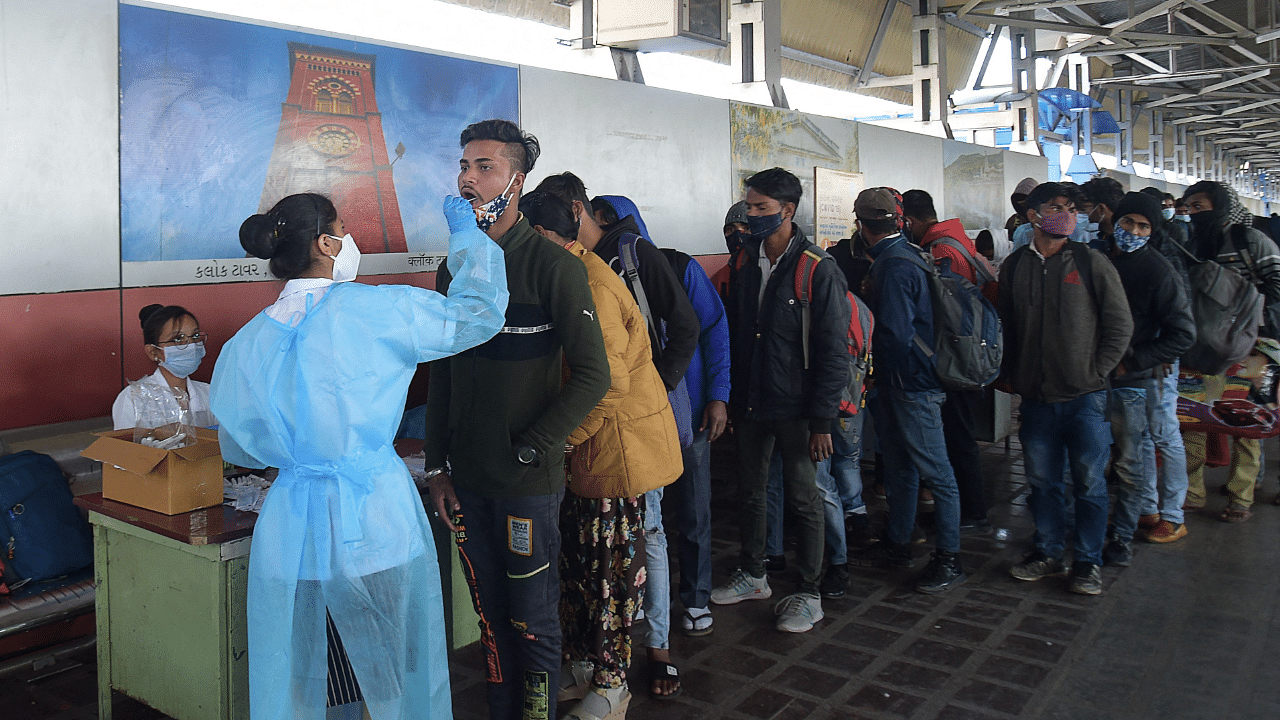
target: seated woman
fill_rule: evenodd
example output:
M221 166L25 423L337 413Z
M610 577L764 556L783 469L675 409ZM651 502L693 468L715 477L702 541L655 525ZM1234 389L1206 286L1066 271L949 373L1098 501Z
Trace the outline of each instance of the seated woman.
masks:
M202 332L195 316L183 307L153 304L141 309L139 313L144 342L144 352L157 366L156 372L136 382L159 389L153 396L164 398L173 405L166 409L165 417L177 417L183 412L189 412L189 424L209 428L217 426L209 407L209 384L189 379L190 375L198 369L205 354L206 333ZM130 384L117 397L112 407L113 425L116 430L138 427L141 398L135 384Z
M622 720L631 699L626 680L631 658L630 628L641 605L644 580L644 492L675 482L683 470L677 427L664 385L652 361L650 341L645 320L624 282L604 261L575 242L577 230L570 207L551 193L536 191L522 197L519 208L536 231L583 259L609 360L611 387L602 401L567 439L571 445L569 489L561 509L561 600L562 646L572 665L561 674L560 700L583 699L566 717L575 720Z

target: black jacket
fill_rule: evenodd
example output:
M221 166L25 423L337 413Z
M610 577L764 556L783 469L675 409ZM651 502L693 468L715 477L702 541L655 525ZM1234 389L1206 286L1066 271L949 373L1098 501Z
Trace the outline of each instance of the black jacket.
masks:
M672 390L681 382L697 347L701 332L700 323L681 280L674 272L663 253L652 243L640 237L636 245L639 279L655 321L665 322L665 343L660 352L655 348L653 353L655 365L668 391ZM605 234L593 251L627 282L619 256L618 241L626 232L639 236L640 232L632 216L628 215L617 222L603 228Z
M1147 245L1132 252L1118 254L1111 259L1120 277L1133 319L1133 334L1122 361L1128 373L1112 379L1112 386L1134 386L1154 377L1163 377L1158 368L1181 357L1195 343L1196 333L1188 299L1175 269L1155 248Z
M864 301L869 302L870 298L863 291L863 281L869 274L872 263L865 253L865 248L861 247L862 241L858 235L854 237L842 239L827 249L828 254L834 259L844 275L848 289Z
M731 383L730 408L735 418L762 422L808 420L811 433L830 433L832 421L838 417L838 403L848 380L848 354L846 340L851 311L846 294L845 278L833 260L805 238L798 226L792 224L793 242L778 260L766 286L763 303L758 300L762 273L758 263L761 242L750 238L742 247L741 267L733 268L740 256L731 257L731 277L726 308L729 321L731 350ZM795 290L795 272L800 256L808 248L823 256L814 273L809 343L810 361L808 370L804 368L801 306Z

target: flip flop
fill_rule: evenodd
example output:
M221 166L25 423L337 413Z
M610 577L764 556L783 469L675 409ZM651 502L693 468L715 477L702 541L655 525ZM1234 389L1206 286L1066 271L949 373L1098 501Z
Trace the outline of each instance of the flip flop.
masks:
M709 612L698 616L693 616L687 609L684 614L684 621L682 624L684 635L691 637L703 637L712 634L713 630L713 617ZM699 625L705 621L705 624Z
M651 661L652 679L650 685L650 696L656 700L669 700L681 694L682 688L679 671L676 665L669 662L659 661ZM677 683L675 691L666 695L653 692L653 684L660 680L673 680Z

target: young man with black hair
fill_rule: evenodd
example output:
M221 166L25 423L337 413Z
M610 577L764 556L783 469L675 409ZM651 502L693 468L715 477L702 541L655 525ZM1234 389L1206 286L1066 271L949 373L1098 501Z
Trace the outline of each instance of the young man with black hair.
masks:
M1105 417L1108 374L1117 367L1126 352L1134 324L1118 273L1103 254L1068 240L1078 220L1067 186L1045 182L1029 194L1027 216L1035 232L1032 243L1013 252L1001 266L998 307L1004 328L1003 380L1022 398L1020 434L1030 489L1028 505L1036 525L1033 552L1009 570L1017 580L1032 581L1067 573L1064 554L1069 521L1066 515L1064 461L1069 460L1075 511L1075 542L1068 591L1093 595L1102 593L1100 570L1108 516L1108 496L1103 474L1110 454L1111 432Z
M619 256L619 241L629 234L639 238L635 245L638 278L655 323L661 321L665 330L664 345L654 347L654 362L669 392L675 389L684 375L693 356L700 334L700 324L683 286L663 254L653 242L645 240L634 218L627 216L608 226L600 226L582 180L569 171L544 178L536 189L552 193L571 205L579 224L578 242L598 256L623 277L634 295L638 292L625 277L625 270Z
M942 416L946 396L938 380L933 352L934 326L931 292L919 248L908 241L902 232L903 210L894 191L888 188L869 188L858 195L853 207L859 234L871 259L871 307L876 319L873 341L877 398L874 410L881 451L885 461L885 484L890 518L882 541L850 556L850 563L865 567L911 567L911 533L915 525L918 493L921 481L933 491L936 550L930 563L916 580L915 590L932 594L944 592L968 580L960 562L960 507L955 475L949 460Z
M946 400L942 409L942 421L948 457L951 463L959 493L960 511L960 531L965 534L986 535L993 531L988 519L980 452L975 435L976 414L984 394L983 390L945 390ZM920 247L926 249L939 263L949 259L951 270L975 285L981 285L981 279L994 277L994 271L979 255L973 243L967 236L959 218L939 222L932 197L925 190L913 189L903 194L903 212ZM982 287L989 301L996 302L995 285L989 283Z
M424 448L431 502L440 520L457 535L463 570L468 574L481 622L490 716L493 720L554 719L561 661L561 628L558 613L559 514L565 486L564 449L566 438L603 398L611 383L610 369L584 266L577 258L537 233L518 212L519 197L540 150L536 139L506 120L488 120L468 126L462 134L458 192L473 203L480 226L504 250L509 294L505 326L492 341L431 365ZM445 293L453 277L444 265L437 275L437 289ZM570 379L561 384L562 363L570 367Z
M832 423L837 420L840 397L849 377L846 335L851 314L844 279L834 261L809 241L793 220L803 191L798 177L779 167L748 177L745 201L750 235L732 260L733 269L726 306L730 326L731 374L730 409L743 468L739 484L741 549L739 566L727 584L712 590L711 602L724 605L755 599L767 599L773 594L765 576L766 492L770 461L775 445L781 450L787 502L798 518L801 536L797 559L801 577L798 591L776 605L777 629L786 632L807 632L823 617L819 593L824 547L824 504L815 480L817 462L832 455ZM802 256L808 262L816 257L806 358L803 313L794 280Z

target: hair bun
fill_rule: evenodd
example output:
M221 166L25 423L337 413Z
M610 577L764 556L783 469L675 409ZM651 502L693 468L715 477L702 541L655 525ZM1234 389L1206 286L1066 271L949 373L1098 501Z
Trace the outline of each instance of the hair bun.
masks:
M283 225L283 219L277 219L267 214L256 214L246 219L242 224L239 231L240 242L244 250L254 257L266 260L272 259L280 242L280 231Z
M139 312L139 322L145 327L148 318L156 312L161 310L165 307L161 304L152 304L142 308Z

